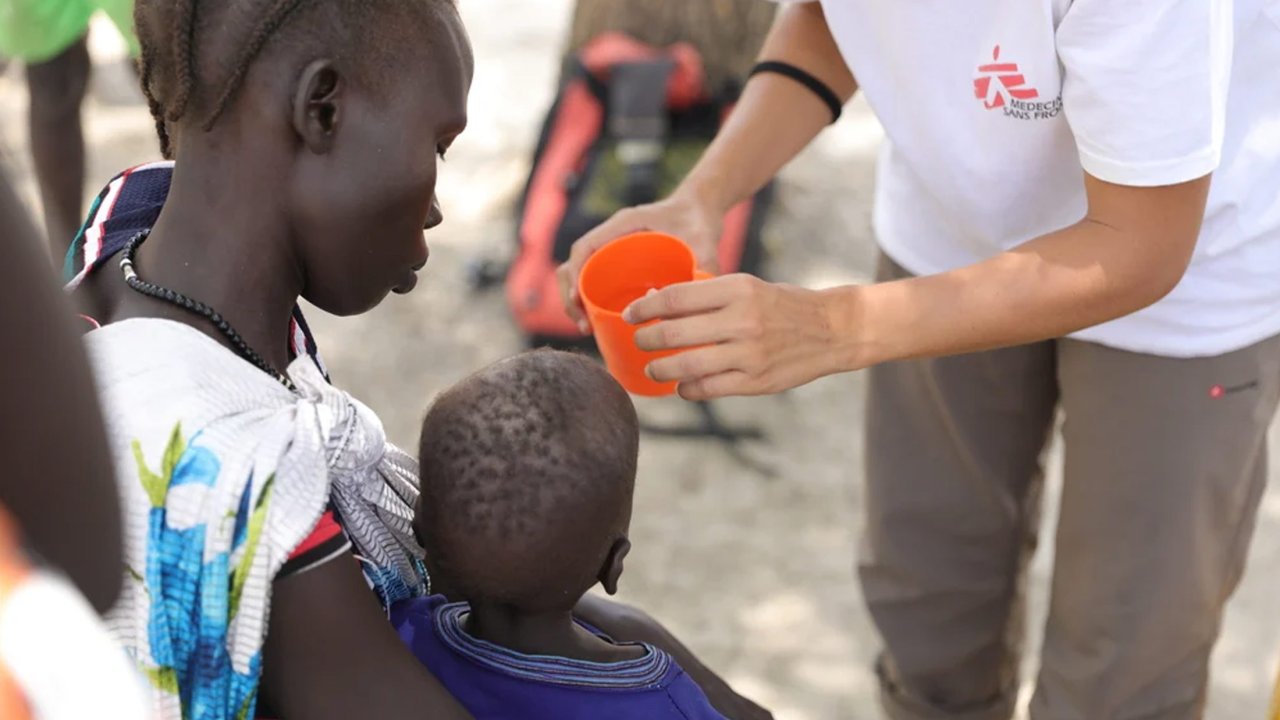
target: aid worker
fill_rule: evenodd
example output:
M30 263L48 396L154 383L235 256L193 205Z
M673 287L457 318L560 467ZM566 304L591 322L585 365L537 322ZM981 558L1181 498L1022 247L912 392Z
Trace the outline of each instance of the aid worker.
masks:
M581 319L574 283L585 258L612 238L641 228L682 236L711 265L724 211L762 185L819 133L859 87L888 135L878 167L874 228L882 254L877 284L813 291L736 275L665 289L630 306L630 321L663 320L636 335L643 348L696 348L648 366L655 380L679 380L686 399L778 392L833 373L870 368L866 448L866 544L859 568L865 598L885 644L877 669L889 718L1005 720L1015 708L1021 624L1020 578L1036 527L1040 458L1058 406L1065 410L1065 476L1049 617L1031 716L1037 720L1184 719L1203 714L1209 660L1226 601L1239 581L1266 476L1266 435L1280 387L1280 0L970 0L966 2L827 0L784 7L734 117L670 199L621 212L577 243L560 277L571 314Z

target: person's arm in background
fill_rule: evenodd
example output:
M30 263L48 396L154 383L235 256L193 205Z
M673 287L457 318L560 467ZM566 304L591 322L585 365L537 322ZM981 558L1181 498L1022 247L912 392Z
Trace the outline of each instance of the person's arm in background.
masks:
M782 391L827 375L906 358L947 355L1021 344L1060 336L1125 315L1152 304L1173 289L1185 271L1197 239L1209 186L1208 176L1177 185L1148 188L1122 186L1087 177L1088 215L1076 224L1038 238L981 263L941 274L872 285L845 286L821 292L767 282L743 274L668 288L634 303L623 316L637 324L660 318L674 318L637 331L636 342L643 349L698 348L651 363L647 372L658 381L678 380L680 396L693 401L729 395L758 395Z
M637 344L645 349L698 348L651 364L648 372L658 380L679 380L681 396L691 399L772 393L827 375L897 359L969 352L1057 337L1132 313L1157 301L1175 287L1188 267L1202 222L1211 174L1219 161L1231 56L1232 8L1227 0L1144 0L1125 3L1076 0L1058 28L1057 49L1064 67L1063 104L1080 152L1088 210L1080 221L979 263L942 274L868 286L851 286L817 293L740 275L668 288L634 303L625 316L633 322L672 318L637 332Z
M593 595L586 595L575 608L574 615L617 640L629 642L645 642L667 652L702 690L715 710L730 720L772 720L772 714L751 700L740 695L724 680L705 665L669 631L656 620L637 608Z
M1088 212L1081 222L1038 238L984 262L947 273L861 288L847 288L832 292L833 329L847 341L836 346L841 365L853 370L886 360L970 352L1057 337L1135 312L1161 299L1175 287L1188 267L1201 225L1210 183L1208 176L1176 185L1148 188L1117 185L1087 175Z
M795 80L773 73L761 73L751 78L728 121L691 172L669 198L653 204L622 210L574 244L569 260L558 270L559 279L568 312L588 332L576 292L577 277L584 261L600 247L619 236L639 230L656 230L670 233L690 243L702 266L714 270L723 217L735 204L751 196L814 139L832 120L830 108L812 91ZM851 99L857 86L832 37L819 2L809 2L784 6L762 49L761 60L782 61L798 67L828 86L842 103Z
M5 460L0 476L0 501L16 519L29 546L43 559L67 575L99 613L109 609L118 595L123 578L121 516L116 484L95 388L75 325L75 315L57 287L44 246L10 183L7 170L0 157L0 231L6 259L0 265L0 332L5 350L0 355L0 454Z

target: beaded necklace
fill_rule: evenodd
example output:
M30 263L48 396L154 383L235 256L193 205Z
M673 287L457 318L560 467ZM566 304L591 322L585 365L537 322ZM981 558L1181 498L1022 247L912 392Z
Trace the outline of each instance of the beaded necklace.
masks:
M294 383L285 375L274 368L249 346L237 331L216 310L205 304L170 289L143 280L136 272L134 260L138 247L149 237L150 229L140 231L129 240L120 263L126 284L138 293L167 302L206 319L226 338L238 355L275 379L291 391L297 391Z

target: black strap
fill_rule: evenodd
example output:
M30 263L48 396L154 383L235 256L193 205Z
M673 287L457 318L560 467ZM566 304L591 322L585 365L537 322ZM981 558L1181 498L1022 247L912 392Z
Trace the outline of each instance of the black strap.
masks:
M748 75L749 78L761 73L776 73L782 75L802 84L816 95L827 105L832 115L832 124L842 116L842 104L834 91L826 84L806 71L789 63L778 61L763 61L756 64Z

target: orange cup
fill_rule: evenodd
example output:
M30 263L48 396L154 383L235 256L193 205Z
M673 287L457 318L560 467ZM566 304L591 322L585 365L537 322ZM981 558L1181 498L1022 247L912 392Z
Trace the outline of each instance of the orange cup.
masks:
M658 383L645 376L645 367L654 360L676 354L679 350L644 352L635 345L635 331L641 327L653 324L656 320L637 327L622 320L622 312L633 302L653 290L684 282L708 279L713 275L697 270L694 253L684 242L672 236L655 232L639 232L622 237L604 246L586 261L579 278L579 291L602 356L610 373L630 393L645 396L665 396L675 393L677 382Z

